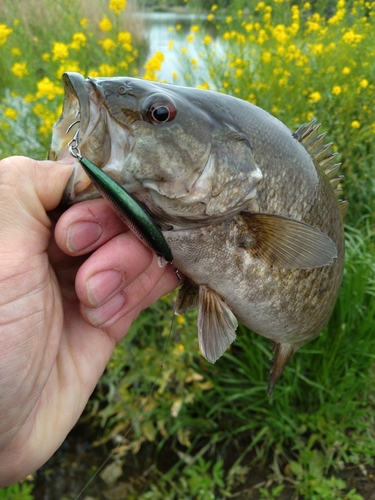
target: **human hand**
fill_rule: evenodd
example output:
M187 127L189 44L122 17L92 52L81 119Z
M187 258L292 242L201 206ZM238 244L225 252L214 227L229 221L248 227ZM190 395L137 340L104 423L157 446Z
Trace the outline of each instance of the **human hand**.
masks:
M171 266L159 268L156 257L122 223L103 199L92 200L74 205L61 215L54 230L47 213L58 205L72 169L71 165L48 161L40 162L21 157L13 157L0 161L0 486L6 486L24 477L45 463L60 445L81 414L118 341L122 339L139 313L178 284Z

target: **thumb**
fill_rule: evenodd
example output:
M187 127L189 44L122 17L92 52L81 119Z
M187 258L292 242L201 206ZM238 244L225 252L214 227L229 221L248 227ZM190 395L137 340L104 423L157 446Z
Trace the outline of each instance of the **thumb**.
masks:
M49 225L48 218L46 212L56 207L61 199L65 187L72 171L73 166L68 164L50 161L39 161L24 157L13 156L5 159L0 162L0 187L1 193L0 202L4 211L13 216L16 212L21 213L25 210L45 225Z

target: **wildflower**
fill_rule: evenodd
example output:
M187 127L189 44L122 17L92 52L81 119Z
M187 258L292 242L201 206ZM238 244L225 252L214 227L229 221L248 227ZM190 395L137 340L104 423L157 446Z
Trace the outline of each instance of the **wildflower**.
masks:
M362 79L359 83L359 87L364 89L368 87L369 83L370 82L366 79Z
M115 74L117 70L116 66L111 65L107 64L101 64L98 69L99 75L100 76L111 76Z
M350 73L351 71L349 67L344 67L342 71L342 73L346 75Z
M39 99L43 97L47 97L49 99L47 100L52 100L58 95L62 95L64 92L60 85L57 85L53 82L47 77L45 77L37 83L37 88L36 99Z
M242 68L238 68L237 70L236 68L235 74L235 78L240 78L243 74L244 72Z
M111 39L109 38L107 38L103 40L99 40L99 44L102 45L102 46L104 50L107 55L116 47L116 43Z
M168 43L168 50L172 50L174 45L174 41L172 40L171 39Z
M79 50L86 45L87 38L86 38L85 34L79 32L73 34L72 41L70 45L70 49L71 48L78 51Z
M86 18L82 18L80 22L80 24L83 28L84 27L87 25L88 21L88 19Z
M342 90L341 86L337 85L333 86L332 90L332 94L335 95L340 95L342 91Z
M199 25L194 25L191 27L191 31L195 33L197 33L199 30Z
M319 102L322 98L321 93L317 91L313 92L312 92L309 97L310 102Z
M305 5L304 3L303 8L307 10L311 9L311 5L310 2L305 2Z
M21 79L26 75L29 73L29 72L27 68L27 62L20 63L16 62L17 63L14 63L11 69L12 73L17 77Z
M18 112L14 109L9 107L5 109L4 114L5 117L8 118L12 120L16 120L18 115Z
M351 123L351 127L357 129L361 128L360 127L360 122L357 120L353 120Z
M99 27L102 32L107 32L111 31L113 26L111 22L107 17L103 17L101 21L99 23Z
M269 50L262 52L261 59L262 61L267 64L271 62L272 55L271 51L267 51Z
M363 35L359 34L357 34L352 30L354 29L349 29L349 30L345 32L342 38L342 40L346 43L350 45L355 45L359 44L362 40L363 39Z
M211 11L213 11L213 12L218 9L218 5L217 4L213 4L211 7Z
M181 54L186 54L188 51L189 50L185 47L182 47L181 50Z
M12 28L8 28L7 25L3 24L0 24L0 46L5 44L9 35L13 32L13 30Z
M59 42L54 42L53 45L52 51L53 55L52 60L55 61L64 59L68 58L69 54L69 50L67 45L63 43Z
M144 67L146 71L144 77L144 78L150 80L156 80L156 72L161 70L162 64L164 60L164 56L162 52L158 51L148 60L144 66Z
M130 51L128 52L132 51L132 34L129 32L125 31L123 32L119 32L118 35L118 41L122 46L125 50Z
M11 51L12 55L17 56L21 56L22 54L21 50L20 49L15 47L14 49L13 47Z
M226 24L230 24L233 20L233 17L231 16L227 16L225 20Z
M172 70L171 75L173 79L179 78L178 77L178 75L176 71Z
M43 53L42 56L42 60L46 62L50 61L51 57L51 54L47 53Z
M209 83L205 81L206 82L201 83L203 84L197 85L198 90L199 89L208 90L209 88Z
M176 31L180 31L182 27L182 25L181 24L177 24L176 27Z
M195 37L193 36L195 35L191 35L191 34L187 36L187 42L189 43L193 42Z
M119 15L121 11L125 10L126 6L126 0L110 0L109 5L109 9L114 11L116 15Z
M203 43L207 45L211 43L212 39L212 37L208 35L203 38Z
M208 21L212 21L214 18L214 14L211 13L207 15L207 19Z
M177 323L180 324L184 324L186 321L184 316L182 315L177 315ZM182 349L179 350L184 350L184 347L181 343L180 345L182 346Z

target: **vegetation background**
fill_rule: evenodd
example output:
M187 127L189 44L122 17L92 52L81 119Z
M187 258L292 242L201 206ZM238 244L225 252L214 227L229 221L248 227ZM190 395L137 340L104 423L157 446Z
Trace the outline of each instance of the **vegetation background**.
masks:
M168 51L176 52L179 62L168 81L225 92L253 102L279 118L292 129L314 118L322 123L342 162L342 189L350 204L346 219L346 263L343 283L332 318L320 336L299 351L289 364L271 399L265 395L271 355L270 342L241 327L236 344L213 366L208 364L198 353L194 313L177 318L171 331L173 296L164 298L140 316L123 343L118 346L80 424L93 435L96 443L112 451L120 436L125 436L90 491L97 498L181 499L240 498L370 499L374 469L375 259L374 229L375 161L375 2L360 0L323 0L309 1L273 0L248 2L243 0L151 2L143 2L144 8L180 8L200 15L187 33L179 36L181 25L171 26ZM134 15L135 7L122 0L89 0L74 1L32 0L18 2L3 0L0 9L0 157L18 154L46 158L53 124L61 112L63 95L61 76L64 71L77 71L87 76L131 75L156 81L166 55L160 52L148 56L148 40L139 18ZM74 498L79 492L65 469L75 469L77 457L65 464L53 462L20 484L0 490L0 499ZM48 476L51 494L41 494L39 486ZM360 478L352 487L347 471L356 470ZM94 472L94 456L100 448L92 452L92 463L84 464L88 474ZM80 473L80 489L86 482ZM62 486L60 478L68 478Z

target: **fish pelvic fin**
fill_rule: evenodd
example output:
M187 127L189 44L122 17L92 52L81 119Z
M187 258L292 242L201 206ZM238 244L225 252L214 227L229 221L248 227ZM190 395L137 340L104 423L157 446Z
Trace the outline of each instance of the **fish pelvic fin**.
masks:
M197 320L199 348L204 358L211 363L215 363L223 354L236 338L237 320L230 308L220 296L216 292L206 285L199 285L199 297L198 322Z
M269 377L268 384L267 392L269 397L271 397L273 393L273 390L277 381L283 372L285 367L293 355L298 349L301 346L279 343L273 343L272 348L274 353L273 364L271 372Z
M199 297L199 286L194 283L193 281L188 278L186 278L184 283L179 290L174 309L175 314L183 314L198 307Z
M269 264L289 269L312 269L330 265L337 256L337 247L330 237L320 230L306 223L287 217L271 214L242 212L240 215L247 226L248 231L243 231L238 238L237 245L243 247L251 253L253 257L258 258Z
M324 144L324 140L327 133L326 132L319 134L318 131L321 125L312 120L312 121L301 126L293 135L305 148L310 155L317 166L324 174L331 184L337 198L341 195L342 191L341 189L336 189L342 180L344 176L337 175L340 169L341 163L335 163L338 152L332 152L332 147L333 143ZM339 208L342 214L342 207ZM339 199L339 203L344 202ZM346 201L346 208L348 205Z

